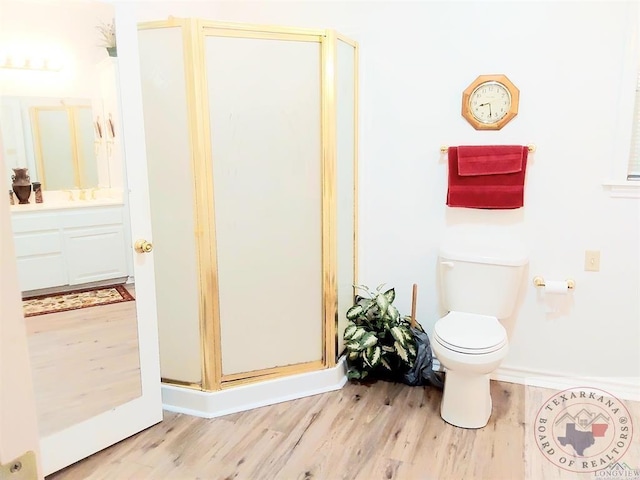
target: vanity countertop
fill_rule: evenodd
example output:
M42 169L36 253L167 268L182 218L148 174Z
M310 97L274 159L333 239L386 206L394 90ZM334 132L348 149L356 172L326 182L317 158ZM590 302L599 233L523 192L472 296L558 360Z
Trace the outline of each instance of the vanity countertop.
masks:
M110 189L101 189L94 193L92 198L80 199L79 191L69 191L65 192L51 191L43 191L44 203L36 203L32 194L29 204L19 204L11 205L10 209L11 213L42 212L53 210L81 209L95 207L124 205L122 191L114 191Z
M113 205L123 205L122 200L105 198L104 199L84 200L77 200L65 202L47 202L41 203L19 204L13 205L10 207L11 213L33 212L53 210L86 208Z

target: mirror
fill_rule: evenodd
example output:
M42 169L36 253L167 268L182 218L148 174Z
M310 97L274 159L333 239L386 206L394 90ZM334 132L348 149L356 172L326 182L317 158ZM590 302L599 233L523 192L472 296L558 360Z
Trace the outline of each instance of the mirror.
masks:
M124 162L118 122L117 59L100 46L101 38L97 26L113 22L114 5L91 2L29 2L22 0L3 0L0 18L0 93L1 116L0 145L9 170L3 173L11 189L12 168L28 167L32 182L40 181L44 187L42 204L12 205L11 215L18 270L23 295L40 435L46 437L141 396L140 362L137 333L137 311L136 307L128 207L123 178ZM92 198L94 186L120 192L119 196ZM54 201L54 192L74 189L82 191L63 195L62 201ZM59 64L60 69L35 69L31 66Z
M109 164L100 147L104 137L104 129L98 121L93 122L94 114L90 99L65 99L30 97L3 97L2 102L0 129L3 138L8 138L3 144L4 157L14 156L13 166L28 167L32 173L31 180L40 182L43 190L83 189L101 187L108 188L110 184ZM96 119L100 119L100 114L95 114Z
M8 164L7 179L11 178L12 168L25 167L29 169L31 181L40 181L43 190L106 189L122 187L117 173L123 169L122 159L114 147L116 140L116 127L112 111L105 113L100 101L80 98L32 97L15 97L3 95L0 99L0 137L2 141L2 152ZM113 60L107 60L107 64L100 65L102 70L114 66Z
M98 179L95 153L93 148L92 119L91 107L75 106L63 106L61 107L33 107L31 111L32 126L35 133L34 142L38 166L37 171L43 189L56 190L74 188L84 189L98 186Z

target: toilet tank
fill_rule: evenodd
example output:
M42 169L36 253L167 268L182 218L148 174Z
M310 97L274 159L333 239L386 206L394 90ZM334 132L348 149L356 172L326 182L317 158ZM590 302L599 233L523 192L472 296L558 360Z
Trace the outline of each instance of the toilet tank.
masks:
M514 235L504 231L487 229L454 229L444 238L439 251L438 266L440 278L440 293L442 306L448 311L458 311L493 316L499 319L508 318L514 310L528 260L528 253L525 245Z

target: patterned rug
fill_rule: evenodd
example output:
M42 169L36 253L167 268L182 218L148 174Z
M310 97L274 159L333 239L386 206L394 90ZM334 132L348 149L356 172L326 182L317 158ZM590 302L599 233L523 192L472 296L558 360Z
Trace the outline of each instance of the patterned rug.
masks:
M25 317L47 314L110 304L131 301L135 299L126 289L123 285L112 285L114 286L98 287L54 294L41 295L30 297L23 299L23 308Z

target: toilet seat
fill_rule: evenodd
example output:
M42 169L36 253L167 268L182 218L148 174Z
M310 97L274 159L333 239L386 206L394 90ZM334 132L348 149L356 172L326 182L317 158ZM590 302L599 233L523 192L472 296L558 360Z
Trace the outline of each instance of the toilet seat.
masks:
M474 355L492 353L504 347L507 343L507 334L505 329L495 317L464 312L451 311L436 323L434 329L434 339L444 347L455 352Z

